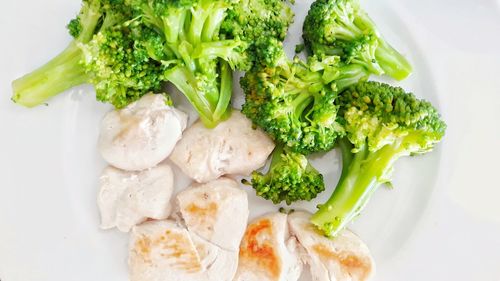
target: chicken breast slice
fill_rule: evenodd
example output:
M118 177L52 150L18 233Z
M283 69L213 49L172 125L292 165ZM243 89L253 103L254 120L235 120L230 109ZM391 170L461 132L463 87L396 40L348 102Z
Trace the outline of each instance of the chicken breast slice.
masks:
M304 212L295 212L290 214L288 219L292 235L296 236L305 253L304 260L310 267L312 276L314 281L359 281L368 280L374 275L375 269L375 265L368 248L359 237L347 229L341 232L334 238L328 238L319 233L309 220L311 214Z
M237 268L237 252L224 250L190 232L185 228L173 221L150 221L134 227L131 233L129 261L129 267L130 281L231 281Z
M174 177L173 172L170 166L166 164L161 164L150 169L138 172L133 172L120 170L111 166L105 168L100 178L100 188L97 201L101 216L101 228L106 229L116 227L122 231L127 232L135 225L144 221L148 218L157 219L164 219L168 217L171 212L170 200L172 195L174 183Z
M259 218L250 223L247 228L240 246L239 260L238 269L234 281L296 281L300 277L302 270L302 265L300 261L296 247L294 238L289 236L287 220L287 215L280 213L272 213Z
M186 130L182 139L176 146L170 158L175 164L181 168L184 173L196 181L202 183L216 179L223 175L247 175L264 165L268 157L274 148L274 142L260 129L253 128L252 122L237 110L233 110L230 118L212 129L206 128L199 120L187 130Z
M239 245L246 228L249 213L247 193L241 189L236 181L228 178L221 178L205 184L196 184L181 192L177 196L177 202L178 210L188 229L192 232L224 249L234 251L238 251Z
M134 171L146 169L155 166L169 156L178 140L180 139L187 124L187 115L184 113L166 104L165 96L158 94L147 94L137 101L120 110L114 110L106 114L101 123L100 135L98 141L98 148L103 158L110 164L121 169Z

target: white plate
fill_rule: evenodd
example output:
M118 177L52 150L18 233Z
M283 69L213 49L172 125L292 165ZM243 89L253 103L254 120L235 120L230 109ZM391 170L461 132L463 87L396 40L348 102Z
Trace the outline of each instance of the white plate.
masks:
M500 142L500 22L499 3L494 1L440 0L380 0L363 3L388 41L408 56L414 65L414 74L400 85L437 105L449 124L446 140L432 153L421 157L401 160L397 163L394 176L394 190L379 188L363 215L351 226L369 245L376 259L378 270L375 280L500 280L500 182L496 176L500 170L498 146ZM0 281L126 280L127 235L114 231L98 230L98 215L95 201L98 175L104 165L95 148L99 120L110 107L96 103L90 85L76 88L50 101L49 105L27 110L10 102L10 81L46 61L64 47L70 39L64 27L79 9L79 1L50 0L44 1L25 0L21 1L2 1L0 23L0 93L0 173L3 179L0 189ZM335 151L317 159L313 161L325 174L331 190L338 176L339 160ZM302 21L310 1L296 2L297 17L286 44L291 48L300 37ZM271 204L256 197L249 189L252 217L277 208ZM314 210L314 206L329 197L326 191L319 199L296 207ZM179 177L178 185L184 187L189 182Z

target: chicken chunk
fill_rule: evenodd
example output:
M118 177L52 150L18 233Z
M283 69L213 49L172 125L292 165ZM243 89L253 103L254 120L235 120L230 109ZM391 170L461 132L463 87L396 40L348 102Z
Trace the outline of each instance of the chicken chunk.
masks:
M103 171L100 180L100 190L98 196L98 204L101 215L101 228L106 229L116 227L122 231L127 232L135 225L144 221L148 218L159 219L164 219L168 217L171 211L170 202L173 190L174 180L174 176L171 167L165 164L161 164L150 169L138 172L125 171L109 166Z
M231 281L237 268L237 252L224 250L190 232L185 228L172 221L150 221L134 227L131 233L129 261L129 267L130 281Z
M178 140L180 139L187 124L187 115L180 111L166 104L165 96L158 94L147 94L137 101L120 110L114 110L105 115L102 121L100 134L98 142L98 148L103 158L110 164L118 168L125 170L136 171L146 169L156 165L169 156Z
M237 251L242 237L245 231L249 213L248 204L247 193L238 187L238 183L232 179L224 178L219 179L202 185L195 185L182 192L177 195L177 203L179 212L187 227L190 231L226 250Z
M299 242L304 249L305 253L304 260L310 267L313 280L318 281L358 281L369 280L374 273L375 269L375 265L368 248L359 237L347 229L339 233L335 238L331 239L321 235L309 221L311 214L304 212L293 212L288 219L290 228L292 235L296 236Z
M223 175L247 175L264 165L268 157L274 148L274 143L261 129L253 128L251 121L244 116L239 111L233 110L230 118L212 129L206 128L201 121L197 121L193 126L186 130L182 139L176 146L170 158L175 164L181 168L184 173L196 181L202 183L216 179Z
M177 195L178 213L181 218L177 223L173 221L163 221L147 222L135 227L132 232L129 261L131 281L232 281L238 266L238 246L245 229L249 214L247 195L244 191L238 188L238 184L232 179L222 178L206 184L193 186Z
M250 223L247 228L240 246L239 263L237 272L234 281L297 281L302 271L302 265L299 258L294 238L289 236L287 220L287 215L280 213L272 213L259 218Z

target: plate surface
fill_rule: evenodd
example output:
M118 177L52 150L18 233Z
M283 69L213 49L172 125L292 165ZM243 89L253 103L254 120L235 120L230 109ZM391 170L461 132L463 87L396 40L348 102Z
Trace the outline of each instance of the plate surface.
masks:
M351 226L370 246L377 263L377 280L500 280L500 184L495 175L499 170L500 152L496 148L500 142L500 33L500 11L498 2L485 0L475 1L427 0L417 1L380 0L362 2L389 42L408 56L414 66L414 74L402 83L391 82L431 101L440 108L449 126L446 140L432 153L424 156L400 160L395 167L394 180L395 189L380 188L361 217ZM51 100L48 105L28 110L10 103L10 81L44 62L63 48L69 39L64 26L78 10L80 2L57 0L39 1L25 0L1 3L0 32L3 43L0 47L0 135L0 174L3 180L0 190L0 281L126 280L127 235L116 231L102 231L97 228L99 218L95 200L99 173L105 165L96 149L99 121L110 106L96 103L91 86L78 87ZM339 155L334 151L324 155L315 156L313 162L324 174L330 189L313 202L293 206L313 211L317 203L325 201L337 180L339 171ZM300 40L302 21L310 4L309 0L295 3L296 20L285 43L290 52ZM252 190L248 190L253 217L278 208L255 196ZM177 178L178 189L186 187L190 181L179 172ZM241 92L237 88L234 103L236 107L242 103ZM189 110L189 106L180 101L178 107Z

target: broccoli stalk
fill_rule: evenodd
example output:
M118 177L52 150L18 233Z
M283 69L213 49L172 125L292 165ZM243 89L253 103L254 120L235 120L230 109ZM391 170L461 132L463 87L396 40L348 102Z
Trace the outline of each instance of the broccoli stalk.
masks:
M83 59L83 51L78 47L78 43L84 43L90 41L102 16L100 1L84 1L79 15L77 19L72 20L68 26L70 32L75 38L66 49L47 63L36 70L12 82L13 92L12 100L17 103L27 107L33 107L41 104L50 98L60 93L73 87L87 82L90 78L85 69L80 64Z
M51 97L80 84L89 83L94 85L96 92L96 97L99 101L108 102L119 108L123 107L148 92L160 90L164 68L161 63L152 60L148 57L152 31L142 27L130 26L132 21L131 11L122 0L84 0L79 15L68 24L69 33L75 38L64 51L40 68L18 79L13 82L13 101L29 108L43 103Z
M367 146L363 146L354 156L349 148L352 147L348 140L342 139L339 144L343 157L343 166L341 178L338 183L332 195L326 203L322 204L319 210L310 220L316 225L320 226L321 230L330 236L334 236L361 213L373 193L379 185L387 182L386 175L390 174L394 162L400 157L404 155L404 148L391 145L387 145L375 153L369 153Z
M433 149L434 145L440 141L444 135L446 126L433 106L429 103L418 99L411 94L405 93L402 89L375 82L367 82L352 86L340 95L338 102L340 106L339 114L346 129L347 137L342 139L339 144L343 157L343 167L341 177L333 193L328 201L320 206L318 211L312 216L311 221L328 236L334 236L361 213L378 186L390 181L394 163L401 157L405 156L425 153Z
M193 72L184 66L178 66L173 68L165 73L165 78L172 83L183 93L199 114L202 121L207 127L215 127L219 121L229 118L230 112L230 102L232 95L232 71L226 62L220 61L220 64L215 71L221 74L219 81L215 74L211 78L215 80L213 91L209 92L204 92L208 87L203 88L199 86L200 84Z
M303 200L309 201L313 199L326 188L324 186L323 176L312 166L304 155L290 151L287 147L282 144L278 144L273 152L272 158L269 170L266 174L255 171L252 174L252 178L251 182L242 179L242 183L250 185L255 189L257 195L271 201L276 204L284 201L289 205L293 202Z
M374 23L367 14L361 7L358 0L317 0L312 4L304 23L303 28L303 35L305 43L309 50L316 55L340 55L346 64L360 64L372 73L378 75L386 74L398 80L406 78L412 71L412 67L406 58L402 55L387 42L383 39Z
M33 107L42 104L50 98L75 86L86 83L90 78L87 74L84 68L81 67L80 63L83 59L83 54L76 42L71 42L67 48L57 56L41 67L36 70L12 82L13 92L12 100L21 105L28 107Z
M376 60L380 63L379 64L386 74L398 80L402 80L411 74L413 68L409 61L405 57L389 44L384 40L379 40L379 46L375 53Z

